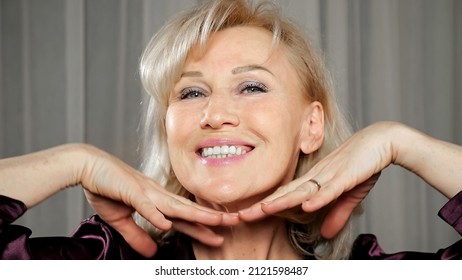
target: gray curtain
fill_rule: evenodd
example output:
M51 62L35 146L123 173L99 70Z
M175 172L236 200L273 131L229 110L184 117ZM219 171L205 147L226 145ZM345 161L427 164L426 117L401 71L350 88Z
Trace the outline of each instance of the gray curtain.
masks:
M119 157L134 167L138 166L137 143L137 130L142 94L137 73L137 65L140 53L150 37L169 17L179 11L192 5L197 1L103 0L0 0L0 158L10 157L69 142L86 142L101 148ZM403 122L438 138L462 145L462 131L459 124L462 120L462 28L462 1L452 0L380 0L371 1L349 0L279 0L283 13L297 22L324 52L329 67L334 77L338 100L356 130L379 120L391 120ZM446 199L415 176L396 167L391 167L384 172L378 184L365 201L365 212L357 224L357 232L370 232L376 234L386 251L409 250L432 251L448 245L460 237L435 215ZM19 222L32 228L34 236L70 234L80 220L92 214L79 187L60 193L27 212Z

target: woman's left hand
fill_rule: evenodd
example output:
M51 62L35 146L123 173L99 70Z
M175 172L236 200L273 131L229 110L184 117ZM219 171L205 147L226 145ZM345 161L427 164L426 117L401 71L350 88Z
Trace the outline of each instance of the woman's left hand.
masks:
M335 203L326 216L321 229L322 236L329 239L334 237L345 225L354 210L368 194L378 180L381 171L393 162L393 150L388 137L394 124L388 123L378 123L356 133L338 148L315 165L311 170L301 177L279 188L272 194L260 202L239 212L241 220L251 221L289 209L300 205L305 212L313 212L333 202Z

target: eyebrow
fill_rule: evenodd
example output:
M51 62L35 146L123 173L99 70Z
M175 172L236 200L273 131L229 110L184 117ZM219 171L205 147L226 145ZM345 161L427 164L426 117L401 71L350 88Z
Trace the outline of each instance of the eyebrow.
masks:
M271 74L272 75L274 75L270 70L260 65L256 65L252 64L254 65L248 65L234 68L231 72L233 73L231 74L237 74L245 72L253 71L258 70L262 70L267 72Z
M231 72L233 75L245 72L260 70L266 71L267 72L274 76L274 74L268 69L262 66L258 65L245 65L247 66L242 66L234 68ZM181 74L181 78L186 77L203 77L203 76L202 72L198 71L187 71L189 72L184 72Z
M189 71L187 72L183 72L180 77L182 78L185 77L201 77L204 75L199 71Z

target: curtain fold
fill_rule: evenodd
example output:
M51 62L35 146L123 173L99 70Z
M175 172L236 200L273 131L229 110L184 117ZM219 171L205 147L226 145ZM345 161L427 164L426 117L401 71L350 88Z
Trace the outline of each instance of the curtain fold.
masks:
M108 151L134 167L138 166L137 143L137 128L143 94L137 72L137 66L141 52L151 36L169 17L199 1L103 0L40 0L0 0L0 158L9 157L69 142L86 142ZM405 123L435 137L462 145L462 132L460 125L462 118L462 1L452 0L433 1L429 0L388 1L336 0L278 0L282 12L299 24L325 54L327 64L334 78L337 98L356 130L380 120L392 120ZM433 251L448 244L460 237L435 215L446 199L414 175L397 167L391 167L384 172L379 182L364 203L365 212L358 222L358 232L375 232L386 251L409 250ZM91 213L80 188L61 192L30 211L19 222L32 228L36 235L68 235L79 221Z

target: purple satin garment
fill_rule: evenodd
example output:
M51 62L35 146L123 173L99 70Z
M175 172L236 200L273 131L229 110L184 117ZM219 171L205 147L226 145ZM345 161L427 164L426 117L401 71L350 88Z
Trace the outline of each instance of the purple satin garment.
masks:
M46 259L51 260L74 259L141 259L142 257L132 249L125 241L120 234L102 221L97 215L83 221L70 237L40 237L30 238L31 230L23 226L10 224L20 217L27 209L22 202L0 195L0 259Z
M133 250L125 241L121 235L97 216L93 216L83 221L70 237L37 237L31 238L31 230L27 227L11 224L27 210L26 206L20 201L0 195L0 259L49 259L53 260L66 259L146 259ZM405 259L462 259L462 239L448 247L432 253L408 251L388 254L383 251L374 235L370 234L361 234L355 241L351 254L351 259L366 260ZM156 255L151 259L195 259L190 238L177 232L166 243L161 245ZM439 216L449 224L462 235L462 191L445 205L439 212Z

